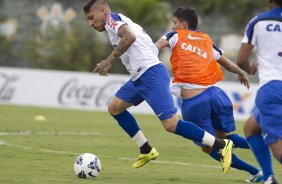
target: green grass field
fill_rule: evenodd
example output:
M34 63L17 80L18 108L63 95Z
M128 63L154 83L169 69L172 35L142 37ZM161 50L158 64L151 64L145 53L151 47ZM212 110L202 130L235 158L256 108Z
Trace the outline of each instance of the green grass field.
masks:
M84 111L52 109L4 105L0 105L0 184L14 184L18 183L25 184L39 183L43 184L80 183L114 184L186 184L191 183L203 184L207 183L220 184L233 184L244 183L248 176L246 172L231 169L227 175L223 175L220 164L203 153L190 141L178 136L165 132L158 120L155 116L143 115L135 115L143 131L152 144L157 148L160 153L159 158L143 167L138 169L134 169L130 166L137 157L139 151L137 147L120 128L115 122L107 113ZM102 163L102 171L100 176L94 180L83 180L75 176L73 169L73 164L78 154L88 152L96 154L100 159ZM252 154L249 150L245 150L235 149L235 153L242 158L257 166L257 164ZM282 182L282 168L276 160L273 160L275 172L279 181ZM43 115L48 119L45 121L35 121L34 118L38 114ZM242 123L237 123L238 133L242 134Z

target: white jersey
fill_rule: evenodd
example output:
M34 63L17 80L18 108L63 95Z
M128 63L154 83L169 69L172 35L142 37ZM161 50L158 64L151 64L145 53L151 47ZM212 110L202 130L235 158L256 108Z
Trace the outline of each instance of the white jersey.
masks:
M270 81L275 80L282 80L282 8L275 8L270 11L264 13L257 16L251 20L246 29L245 35L242 41L244 43L248 43L256 47L256 52L258 64L258 70L260 87Z
M158 58L158 50L149 36L143 29L142 27L132 21L124 15L115 13L112 13L108 15L106 23L105 28L109 36L110 41L114 48L118 46L121 40L121 39L118 35L118 31L121 26L125 24L128 25L132 32L136 36L136 40L126 52L120 57L123 63L128 71L131 75L131 79L134 81L136 80L149 68L160 63L161 63Z

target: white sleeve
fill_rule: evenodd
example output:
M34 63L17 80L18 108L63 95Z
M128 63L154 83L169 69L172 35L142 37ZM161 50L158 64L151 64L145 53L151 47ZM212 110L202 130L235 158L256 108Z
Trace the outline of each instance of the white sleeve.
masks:
M258 17L257 16L253 18L249 23L246 28L244 36L242 40L242 43L247 43L253 45L257 44L256 43L256 30L257 26L256 25L258 24L256 24L258 20Z
M160 38L167 40L168 42L169 40L170 47L171 49L175 47L175 46L178 41L178 36L177 32L169 32L167 33Z
M256 29L257 25L255 25L253 29L253 32L251 38L249 35L248 37L247 31L245 34L242 40L242 43L246 43L250 44L254 46L256 45L256 32L257 34Z
M122 20L119 15L115 13L111 13L107 18L105 28L106 26L107 31L109 31L117 35L118 35L118 31L119 29L122 25L127 24L123 21Z
M217 60L221 58L224 52L224 51L215 44L213 44L213 49L214 59Z

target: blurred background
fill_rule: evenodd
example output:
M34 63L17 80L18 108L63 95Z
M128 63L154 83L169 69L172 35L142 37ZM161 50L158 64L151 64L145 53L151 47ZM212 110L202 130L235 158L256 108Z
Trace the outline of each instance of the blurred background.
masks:
M159 124L159 120L147 104L142 102L138 107L130 107L130 112L134 114L152 144L156 145L161 154L160 159L138 171L131 169L131 165L138 151L134 143L130 144L128 138L106 111L115 91L129 79L128 73L121 62L115 62L108 77L102 77L92 71L96 64L107 57L113 49L109 42L106 32L100 33L88 27L83 7L89 0L0 0L0 158L1 162L0 171L0 184L20 184L24 183L35 184L65 183L72 184L83 183L76 178L73 172L73 164L77 156L81 153L93 153L99 156L102 162L102 175L94 182L100 184L145 184L197 183L234 184L244 183L248 173L233 169L223 177L219 164L200 151L191 141L185 141L180 137L171 134L167 134ZM268 9L267 0L109 0L112 11L124 14L143 27L153 40L157 41L162 35L171 30L172 11L181 6L190 5L197 9L200 21L198 29L209 34L215 43L225 51L225 55L235 61L247 23L257 14ZM257 87L257 76L250 76L251 82L251 88L247 89L238 82L236 75L226 72L224 81L216 84L226 92L233 104L234 116L236 120L237 133L243 135L243 126L253 109ZM256 166L259 166L250 150L236 149L240 157ZM282 169L280 163L274 161L274 170L277 174L277 179L282 181ZM165 49L160 54L161 60L169 67L169 51ZM181 99L174 98L176 106L181 109Z
M92 71L97 62L105 58L112 51L112 47L109 42L106 33L99 33L88 27L83 11L83 7L88 0L0 0L0 66L30 68L62 70L75 71ZM190 5L195 7L198 12L200 20L199 29L207 33L212 37L213 41L225 51L225 55L229 57L235 62L236 57L245 28L249 20L258 13L268 9L266 1L262 0L217 0L215 1L205 0L114 0L109 0L112 11L119 12L129 17L134 21L142 26L155 42L165 33L171 29L171 21L172 13L178 6ZM120 62L116 62L110 71L112 73L119 73L123 74L127 73L124 66ZM165 51L160 54L161 60L169 67L169 53ZM230 81L238 80L236 76L225 72L225 80ZM255 82L258 80L255 75L250 81Z

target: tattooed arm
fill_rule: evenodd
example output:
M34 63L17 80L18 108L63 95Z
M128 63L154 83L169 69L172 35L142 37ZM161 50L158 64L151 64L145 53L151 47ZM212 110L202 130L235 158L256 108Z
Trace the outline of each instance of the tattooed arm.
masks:
M119 44L112 52L108 57L107 59L103 60L99 63L97 65L95 69L94 68L94 72L98 71L99 74L105 76L107 76L107 72L111 67L114 61L119 58L122 54L126 52L131 45L135 42L136 38L134 34L131 31L128 25L124 24L126 25L123 25L119 28L118 35L121 39L120 43Z

